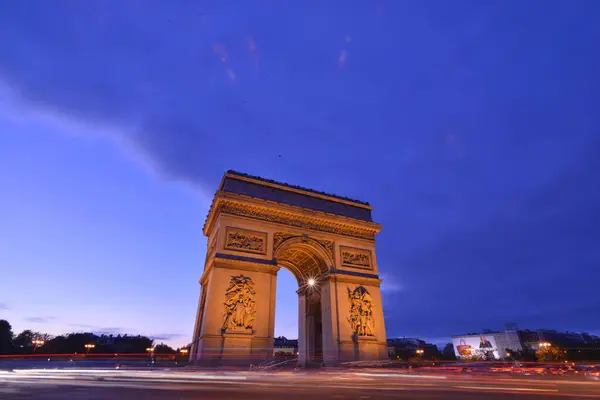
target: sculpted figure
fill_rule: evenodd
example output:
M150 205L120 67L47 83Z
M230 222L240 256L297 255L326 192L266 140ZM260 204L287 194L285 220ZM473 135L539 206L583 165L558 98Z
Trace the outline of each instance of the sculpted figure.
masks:
M255 294L254 287L254 283L251 278L241 275L237 276L232 276L229 286L225 294L225 300L224 304L225 308L224 319L222 327L223 330L246 329L251 329L256 318L256 310L254 298Z
M358 336L374 336L374 326L372 298L365 287L359 286L352 291L348 287L349 311L349 315L348 320L354 333Z

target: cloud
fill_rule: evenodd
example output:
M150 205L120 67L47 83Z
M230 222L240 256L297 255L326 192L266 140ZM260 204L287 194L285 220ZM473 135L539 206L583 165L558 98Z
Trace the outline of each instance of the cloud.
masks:
M393 25L367 19L361 7L349 8L344 19L330 18L335 11L319 4L315 10L274 5L278 19L263 19L264 9L249 1L247 9L216 8L199 23L200 8L144 6L143 14L134 2L116 8L96 3L75 8L43 3L34 9L21 2L12 2L0 15L0 52L0 77L23 107L63 119L109 129L133 153L169 178L184 180L212 192L224 170L231 168L370 201L384 227L377 240L377 259L389 273L382 284L388 325L431 336L496 326L505 322L533 320L540 324L587 326L583 314L569 313L583 303L595 307L599 232L597 145L592 142L598 130L598 59L594 50L599 39L590 2L546 7L543 19L532 6L514 6L443 9L444 19L439 19L440 8L415 5L407 12L399 5L386 8L386 17L395 19ZM341 70L335 67L340 35L333 40L325 32L347 32L346 26L361 26L352 36L352 61ZM227 53L227 64L237 76L233 84L213 50L216 42ZM261 59L260 75L245 45L249 30ZM396 40L411 31L420 42ZM163 28L166 13L178 23ZM101 21L120 21L127 30L114 30L114 24ZM586 320L599 319L592 307ZM584 147L595 149L582 157Z
M381 290L384 295L389 295L393 293L399 292L403 290L403 287L398 278L387 274L380 275L382 281L381 286Z
M151 335L144 333L135 332L135 330L121 327L106 327L94 325L84 324L70 324L69 326L82 329L87 332L92 332L97 335L117 335L121 334L136 335L138 334L149 337L151 339L158 341L169 341L181 338L187 335L172 333L166 333Z
M92 332L98 335L108 335L112 334L114 335L126 333L132 333L127 331L127 330L123 328L119 327L109 327L87 324L81 324L75 323L77 324L68 324L68 326L72 327L78 330L82 330L88 332Z
M32 323L40 324L44 324L49 323L55 320L57 318L55 317L29 317L25 318L25 321Z
M0 310L8 310L10 309L8 305L5 303L0 303Z
M92 328L95 326L88 324L68 324L68 326L79 328Z
M98 335L115 335L127 333L124 328L114 327L94 327L90 330L94 333Z
M181 338L182 337L186 336L186 335L174 333L166 333L162 334L150 335L149 338L154 340L157 341L169 341Z

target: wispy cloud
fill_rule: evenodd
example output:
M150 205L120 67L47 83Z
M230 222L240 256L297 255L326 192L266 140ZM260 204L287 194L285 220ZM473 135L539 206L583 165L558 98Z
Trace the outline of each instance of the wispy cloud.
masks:
M99 328L94 328L93 327L92 332L98 335L116 335L126 333L125 329L117 327L101 327Z
M113 335L127 333L132 334L127 329L120 327L110 327L87 324L69 324L67 325L75 329L73 330L80 331L93 332L94 334L101 335L108 335L112 334Z
M404 288L402 284L400 283L399 279L393 276L382 274L381 277L382 281L381 287L381 291L385 294L396 293L402 291Z
M91 328L95 327L93 325L85 324L68 324L68 326L76 328Z
M8 305L5 303L0 303L0 310L8 310L10 309Z
M150 338L157 341L168 341L180 338L184 336L183 334L171 333L165 333L163 334L151 335Z
M48 323L56 319L55 317L28 317L24 320L31 323L42 324Z

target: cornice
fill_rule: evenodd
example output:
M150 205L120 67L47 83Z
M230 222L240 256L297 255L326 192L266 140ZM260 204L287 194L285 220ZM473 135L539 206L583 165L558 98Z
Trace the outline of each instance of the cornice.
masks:
M221 213L239 216L289 226L296 227L374 241L374 237L381 229L381 225L374 223L328 213L311 210L303 208L255 198L247 196L218 191L215 195L203 228L204 235L208 236L217 217Z
M230 178L258 184L262 186L266 186L300 194L312 197L315 197L330 201L370 210L374 209L369 203L353 199L346 197L323 192L298 186L272 180L235 171L230 170L225 173L219 188L222 188L225 178Z

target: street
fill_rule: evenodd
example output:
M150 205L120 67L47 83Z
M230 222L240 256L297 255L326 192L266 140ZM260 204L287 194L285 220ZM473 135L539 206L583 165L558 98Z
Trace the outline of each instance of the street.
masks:
M195 371L191 372L175 371L78 370L17 370L13 372L0 372L0 396L3 400L32 399L48 400L53 399L219 399L283 399L289 400L310 398L317 399L350 399L371 400L396 398L409 399L535 399L565 397L586 398L600 398L600 382L594 381L541 377L486 376L429 374L405 374L368 370L275 372L271 373Z

